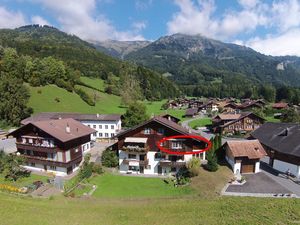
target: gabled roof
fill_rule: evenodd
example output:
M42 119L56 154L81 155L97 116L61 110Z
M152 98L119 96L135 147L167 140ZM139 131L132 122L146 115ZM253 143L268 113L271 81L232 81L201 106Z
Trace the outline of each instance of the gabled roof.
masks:
M180 120L180 119L167 113L162 114L160 116L164 118L168 119L169 117L174 120L178 123Z
M27 118L21 121L21 124L26 124L32 122L42 121L46 120L57 119L72 118L79 121L115 121L120 120L121 116L122 115L116 114L87 114L75 113L55 112L42 112Z
M71 118L66 119L48 120L33 122L31 122L10 133L9 135L15 136L15 135L26 127L31 125L38 128L53 137L61 141L61 142L65 142L82 137L89 135L95 132L95 130L89 127L84 125L77 121ZM67 127L69 127L69 132L67 128Z
M214 119L219 118L222 120L234 120L238 119L243 115L241 114L227 113L223 113L221 114L220 114L214 117Z
M267 146L276 151L283 153L300 157L300 123L273 123L267 122L251 133L251 136L259 140L262 144Z
M230 121L220 126L221 127L225 127L238 121L248 116L252 116L251 115L256 117L264 121L265 121L265 119L251 112L243 112L240 114L235 114L240 116L236 119L233 119Z
M267 155L263 147L258 140L231 140L226 143L229 149L234 157L246 157L250 159L259 159Z
M185 113L185 115L189 115L188 116L197 114L198 112L198 108L188 108Z
M288 103L282 102L278 102L280 103L275 103L271 106L274 108L287 108L288 107Z
M184 135L197 135L198 137L198 134L192 133L187 129L186 129L178 124L174 122L159 116L156 116L149 120L145 121L145 122L133 127L122 132L116 135L116 137L118 137L123 136L132 131L148 124L152 122L156 122L165 126L180 133Z

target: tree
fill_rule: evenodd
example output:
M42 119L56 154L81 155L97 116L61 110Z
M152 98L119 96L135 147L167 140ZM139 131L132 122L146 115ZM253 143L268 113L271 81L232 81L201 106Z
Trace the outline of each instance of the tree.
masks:
M84 156L84 160L80 168L78 175L79 180L81 180L87 178L91 176L93 171L93 164L92 164L89 162L91 157L91 154L87 154Z
M23 156L19 156L15 154L8 154L6 155L2 155L1 159L2 163L2 173L7 180L16 181L21 178L30 176L30 172L22 167L22 166L26 161L26 160Z
M149 118L146 112L146 106L141 103L138 102L130 104L126 112L124 115L124 119L123 122L125 127L132 127L137 125L145 121Z
M121 96L121 103L125 106L127 106L139 100L142 100L142 93L140 85L138 81L132 75L128 75L127 77L122 79Z
M119 163L118 160L118 158L115 152L110 149L106 149L102 154L101 158L102 164L103 166L110 167L117 167Z
M300 122L300 116L298 112L295 109L291 108L287 110L286 109L286 113L285 111L283 118L282 116L281 122L290 123L296 123Z
M206 155L207 161L207 165L206 163L205 168L209 171L214 172L218 170L218 168L217 157L214 151L210 150L209 150Z

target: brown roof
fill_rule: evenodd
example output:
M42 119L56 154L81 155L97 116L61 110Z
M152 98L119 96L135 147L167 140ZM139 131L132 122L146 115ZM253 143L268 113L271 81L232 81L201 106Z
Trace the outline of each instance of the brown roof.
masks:
M33 122L27 124L23 126L9 134L9 135L13 135L19 131L21 129L22 129L27 126L32 125L36 127L45 132L51 136L63 142L65 142L85 136L89 135L95 132L95 130L89 127L84 125L77 121L71 118L66 118L68 119L62 119L48 120ZM66 127L70 127L70 131L68 132Z
M235 141L237 140L233 140L231 141L227 141L227 145L229 149L234 157L247 157L250 159L259 159L267 155L263 147L258 140L241 140Z
M186 116L192 116L198 113L198 109L196 108L188 108L185 113Z
M275 103L271 106L274 108L287 108L288 107L288 103L280 102L279 103Z
M21 121L21 124L25 125L31 122L43 121L46 120L57 119L72 118L79 121L113 121L120 120L121 116L122 115L116 114L85 114L75 113L55 112L42 112L27 118Z
M235 120L240 118L241 116L241 114L237 114L229 113L228 114L222 113L224 114L220 114L215 117L215 118L218 117L222 120Z

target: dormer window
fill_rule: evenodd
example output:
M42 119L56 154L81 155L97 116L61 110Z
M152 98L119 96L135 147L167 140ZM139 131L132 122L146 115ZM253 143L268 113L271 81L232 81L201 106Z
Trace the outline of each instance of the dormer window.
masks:
M158 128L158 133L163 135L165 131L164 128Z
M144 130L144 134L151 134L151 129L149 128L145 128Z

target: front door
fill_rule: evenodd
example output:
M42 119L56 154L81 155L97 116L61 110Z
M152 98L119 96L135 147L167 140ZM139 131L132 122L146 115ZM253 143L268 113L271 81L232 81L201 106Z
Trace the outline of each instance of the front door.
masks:
M139 169L140 169L140 173L143 174L144 172L144 166L140 166Z
M44 170L47 171L47 165L44 165Z
M159 164L157 168L158 170L158 174L162 174L162 168Z

